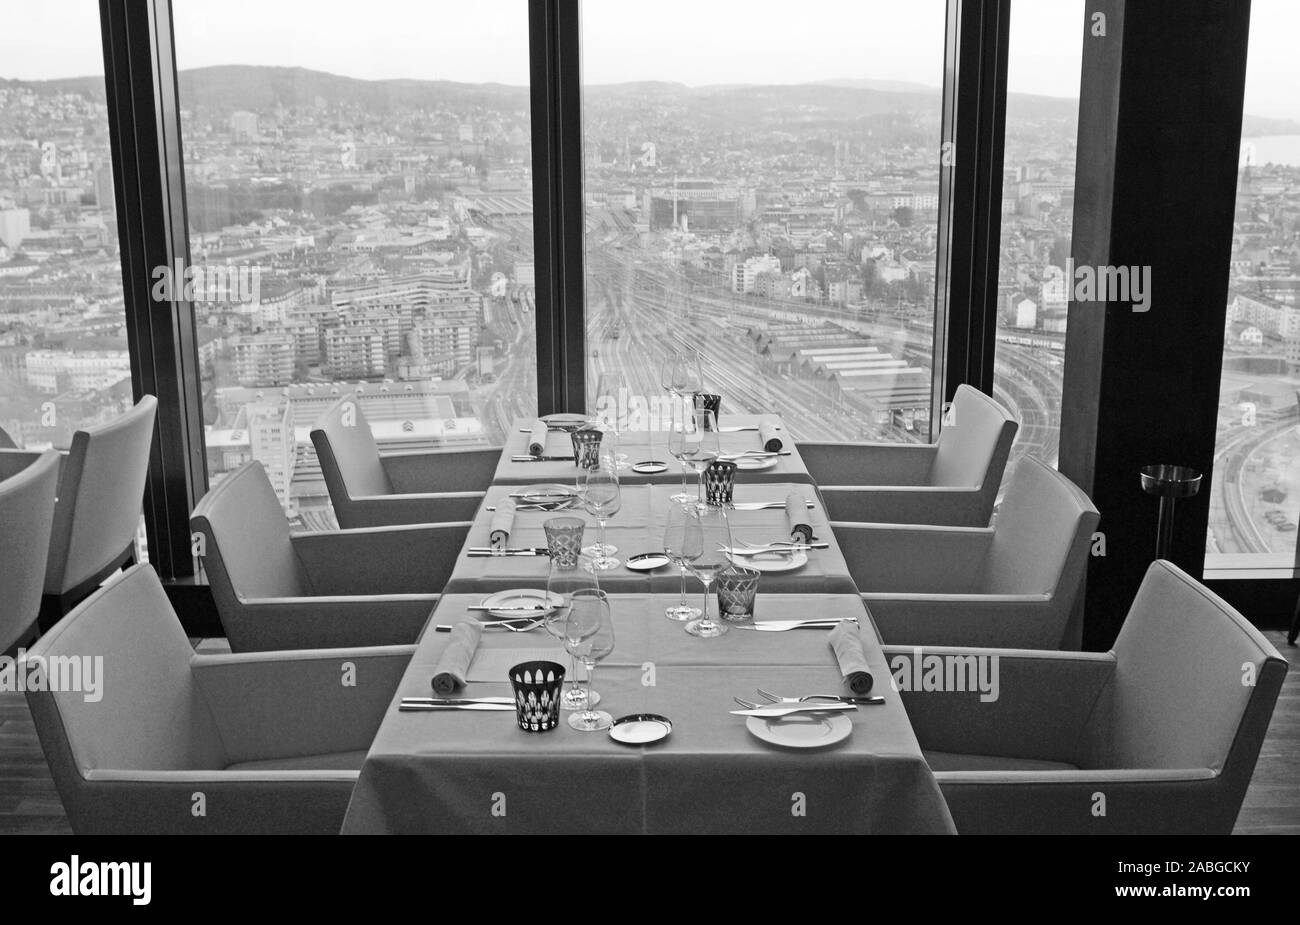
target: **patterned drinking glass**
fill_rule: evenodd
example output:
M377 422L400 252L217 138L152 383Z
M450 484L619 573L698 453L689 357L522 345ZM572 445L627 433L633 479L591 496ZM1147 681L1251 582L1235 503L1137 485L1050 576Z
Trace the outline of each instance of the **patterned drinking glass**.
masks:
M580 468L589 469L595 469L599 465L600 455L600 446L604 433L596 427L585 426L572 432L571 437L576 465Z
M561 694L566 670L561 664L550 661L532 661L514 665L508 672L515 699L517 725L527 732L541 732L555 729L559 724Z
M731 504L733 499L734 478L738 467L736 463L729 460L713 460L704 470L702 474L706 504L712 506L726 506Z
M573 569L577 567L581 551L582 539L586 524L584 519L575 517L556 517L544 521L543 528L546 538L548 551L552 564L561 569Z
M730 622L745 622L753 620L755 600L761 574L758 570L734 564L720 571L715 580L718 605L721 619Z

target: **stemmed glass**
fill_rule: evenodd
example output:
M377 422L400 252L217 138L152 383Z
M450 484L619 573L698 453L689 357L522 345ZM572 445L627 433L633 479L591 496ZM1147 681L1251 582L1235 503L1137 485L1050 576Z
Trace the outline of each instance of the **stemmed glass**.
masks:
M566 639L565 630L574 594L590 594L598 591L598 580L591 568L589 560L581 557L575 569L560 569L552 560L547 582L548 599L558 602L544 619L544 626L548 633L563 643ZM578 686L574 658L571 654L569 676L569 686L561 698L561 709L569 711L585 709L598 703L601 696L591 688L589 682L585 691Z
M720 442L713 413L707 410L684 407L674 415L674 425L669 435L669 451L682 463L683 469L682 481L683 493L671 497L673 501L692 502L704 506L703 481L703 472L720 454ZM688 467L697 474L697 496L693 499L685 490L685 472Z
M572 596L568 617L565 622L564 637L566 651L583 663L587 673L587 685L590 689L596 663L614 650L614 634L608 597L602 590L576 591ZM570 715L568 722L571 727L580 731L596 731L608 729L613 720L609 713L592 709L589 702L585 709Z
M709 586L718 573L730 564L728 553L732 547L732 541L729 522L725 510L715 506L695 507L694 513L702 539L700 556L688 561L689 570L704 584L704 604L701 618L692 620L685 625L686 633L705 638L720 636L728 631L728 625L713 619L710 610Z
M592 557L592 567L597 570L610 570L620 565L620 560L611 556L618 548L606 543L606 524L608 519L621 509L621 492L618 476L605 459L601 465L592 470L584 470L579 479L579 497L588 513L595 517L600 527L600 538L598 543L584 549L584 553Z
M680 622L690 621L701 616L701 611L689 605L686 600L685 581L689 563L699 557L703 550L703 540L697 508L674 502L670 506L663 541L665 555L678 565L680 572L680 598L678 604L666 608L665 617Z
M695 352L674 352L669 353L661 366L660 385L668 392L676 396L678 401L672 404L670 423L680 421L679 410L686 402L686 397L702 387L702 377L699 354ZM683 472L683 490L679 495L673 496L673 500L680 501L690 500L685 488L685 476Z

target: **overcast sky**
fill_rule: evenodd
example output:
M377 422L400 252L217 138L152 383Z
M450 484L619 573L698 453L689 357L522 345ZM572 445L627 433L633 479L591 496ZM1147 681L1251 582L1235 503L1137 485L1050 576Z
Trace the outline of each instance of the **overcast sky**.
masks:
M584 80L593 84L654 79L697 85L717 83L789 83L848 78L896 80L938 86L942 78L944 0L585 0L583 7ZM230 63L299 66L366 79L398 77L526 84L528 79L527 0L478 0L473 4L433 0L174 0L179 67L188 68ZM0 0L0 77L35 79L103 73L96 0ZM1013 0L1009 84L1012 91L1059 96L1078 96L1084 0ZM1247 94L1247 112L1300 119L1300 58L1293 47L1300 32L1300 1L1254 0Z

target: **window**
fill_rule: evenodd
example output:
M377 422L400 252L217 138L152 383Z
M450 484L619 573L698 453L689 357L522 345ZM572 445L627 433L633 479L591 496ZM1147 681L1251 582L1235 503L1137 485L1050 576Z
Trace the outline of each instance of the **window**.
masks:
M208 467L214 481L252 457L263 461L289 517L309 527L332 523L326 491L308 434L315 418L341 395L356 390L381 449L500 444L516 416L536 414L536 378L528 21L525 0L498 0L475 7L415 0L374 0L360 17L351 4L314 4L308 16L300 4L243 0L218 4L186 2L174 6L191 256L202 375Z
M90 0L64 0L38 5L0 4L0 119L0 426L18 447L27 449L68 448L75 430L113 419L130 408L134 400L128 351L98 4ZM137 540L137 557L146 559L143 519Z
M656 3L653 16L622 4L588 2L582 7L586 223L586 354L589 409L631 416L660 397L659 364L670 350L697 349L703 353L705 389L722 394L722 414L779 411L796 439L927 440L931 393L945 12L943 1L844 3L810 0L793 17L788 3L745 1L701 3Z
M1206 556L1206 577L1243 577L1248 569L1264 569L1289 577L1297 560L1297 524L1300 520L1300 433L1297 429L1297 391L1300 387L1300 185L1300 105L1292 92L1300 75L1290 38L1300 26L1300 11L1283 0L1256 0L1251 9L1241 164L1238 180L1217 433Z
M994 395L1021 421L1011 458L1030 455L1056 466L1058 454L1067 312L1072 287L1069 280L1083 28L1084 0L1012 0L1008 44L1008 85L1004 155Z

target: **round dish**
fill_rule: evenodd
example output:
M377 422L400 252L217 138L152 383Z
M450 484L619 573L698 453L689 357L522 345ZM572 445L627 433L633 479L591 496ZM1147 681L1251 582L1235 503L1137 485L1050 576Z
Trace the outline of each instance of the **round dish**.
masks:
M773 456L768 457L741 457L734 460L738 470L749 471L753 471L769 469L775 467L779 461L779 457Z
M555 413L540 417L549 426L559 429L568 430L577 429L588 422L589 418L584 415L568 413Z
M633 472L641 474L657 474L667 471L668 467L666 462L655 460L647 460L635 463L631 467Z
M637 571L651 571L665 566L671 563L670 557L660 552L650 552L629 556L626 563L627 568Z
M577 491L574 486L557 483L548 483L527 486L513 493L513 499L517 504L534 505L571 505L577 501Z
M672 722L665 717L655 714L632 714L614 720L609 729L610 738L623 744L634 745L647 744L663 740L672 732Z
M792 748L820 748L842 741L852 733L853 725L849 716L843 713L795 713L787 716L774 718L748 717L746 723L747 729L758 738L773 745Z
M734 564L741 565L763 572L786 572L795 570L807 564L808 560L808 552L804 550L794 550L787 554L783 554L778 551L769 550L751 554L735 552L731 553L727 556Z
M486 597L480 602L480 606L491 608L501 608L474 612L480 620L495 619L526 619L533 616L540 618L552 611L563 602L559 595L553 594L549 595L545 590L533 589L511 589L498 592ZM527 610L523 608L538 608L535 610Z

